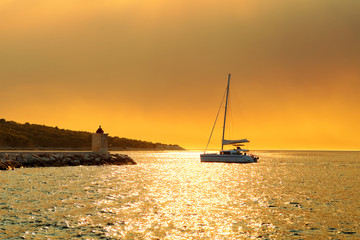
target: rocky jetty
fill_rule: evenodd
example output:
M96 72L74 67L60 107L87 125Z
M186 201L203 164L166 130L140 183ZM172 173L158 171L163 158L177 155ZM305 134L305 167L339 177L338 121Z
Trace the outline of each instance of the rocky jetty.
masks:
M15 168L42 167L49 167L72 166L77 166L82 165L86 166L95 165L133 165L137 163L127 155L117 154L105 154L86 152L79 152L75 153L65 152L35 152L8 152L6 153L0 153L0 170L14 170Z

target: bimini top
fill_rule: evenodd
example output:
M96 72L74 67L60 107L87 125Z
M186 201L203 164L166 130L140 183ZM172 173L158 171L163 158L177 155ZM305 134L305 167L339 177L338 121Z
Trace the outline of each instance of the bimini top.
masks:
M250 142L250 141L246 139L234 140L226 140L224 139L222 143L224 144L222 145L228 145L242 143Z

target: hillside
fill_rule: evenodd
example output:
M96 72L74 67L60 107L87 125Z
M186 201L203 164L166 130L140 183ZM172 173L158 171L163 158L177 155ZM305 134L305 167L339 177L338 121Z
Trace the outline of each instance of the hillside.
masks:
M61 129L57 127L51 127L43 125L25 123L24 125L13 121L7 121L4 119L0 119L0 149L52 149L56 150L60 149L65 150L91 150L91 145L92 137L91 133L83 131L76 131ZM180 150L184 149L177 145L173 145L149 142L145 141L109 136L109 150L132 150L136 149L159 150L165 149L174 150Z

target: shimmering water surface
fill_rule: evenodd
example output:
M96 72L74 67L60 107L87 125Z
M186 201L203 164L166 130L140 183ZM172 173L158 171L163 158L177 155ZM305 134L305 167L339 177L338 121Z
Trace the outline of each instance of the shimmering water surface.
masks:
M193 239L360 239L360 152L313 152L274 151L257 153L260 157L260 162L252 164L199 163L199 152L127 152L138 164L134 166L91 166L20 169L0 172L0 239Z

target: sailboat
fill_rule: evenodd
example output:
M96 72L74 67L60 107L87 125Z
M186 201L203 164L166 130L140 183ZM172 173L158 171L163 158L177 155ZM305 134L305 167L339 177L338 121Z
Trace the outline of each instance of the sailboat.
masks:
M201 162L214 162L237 163L252 163L257 161L260 157L250 154L249 155L249 150L240 148L245 145L243 144L250 141L246 139L232 140L228 140L224 139L225 134L226 120L227 113L228 109L228 103L229 93L230 81L231 73L228 76L228 81L226 91L226 98L224 118L223 127L222 139L221 150L219 153L206 153L206 148L203 154L200 154L200 158ZM236 147L231 150L224 150L224 145L232 145ZM215 123L209 138L208 145L209 143L216 123L217 117L216 118Z

